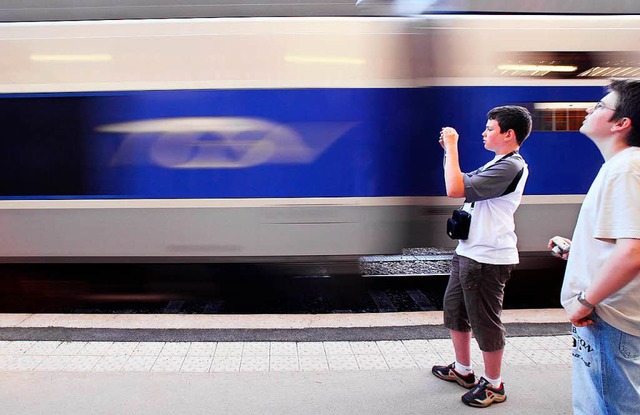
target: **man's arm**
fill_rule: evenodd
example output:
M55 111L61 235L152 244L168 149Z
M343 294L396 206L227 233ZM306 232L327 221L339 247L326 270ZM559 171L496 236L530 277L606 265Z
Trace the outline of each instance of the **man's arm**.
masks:
M465 196L465 188L463 178L463 174L461 170L459 162L458 147L457 145L459 136L455 129L446 126L442 131L440 142L445 151L444 173L447 196L455 198L460 198Z
M639 277L640 269L640 239L617 239L612 255L605 261L591 285L585 292L585 299L591 304L596 305L611 295L615 293L635 279ZM593 310L583 305L577 301L574 301L567 310L568 317L575 326L583 326L594 323L588 317Z

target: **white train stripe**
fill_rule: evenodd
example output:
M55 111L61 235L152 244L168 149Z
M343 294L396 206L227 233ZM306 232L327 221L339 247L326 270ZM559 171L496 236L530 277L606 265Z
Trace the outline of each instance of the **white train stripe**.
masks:
M84 199L62 200L0 200L0 210L25 209L133 209L139 208L150 209L183 208L229 208L246 207L250 208L265 207L283 207L302 206L319 207L352 206L455 206L463 204L463 199L440 196L431 197L357 197L305 198L260 198L238 199ZM522 205L575 204L581 204L584 199L585 195L524 195L522 201Z

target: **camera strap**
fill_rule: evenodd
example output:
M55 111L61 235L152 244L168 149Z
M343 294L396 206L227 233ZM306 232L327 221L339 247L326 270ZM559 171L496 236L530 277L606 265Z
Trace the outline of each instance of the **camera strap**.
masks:
M516 188L524 172L524 166L517 174L509 185L506 189L500 196L503 196L513 192ZM519 155L518 151L512 151L502 157L494 163L486 167L481 168L480 171L482 171L494 165L499 162L508 158L515 155ZM469 214L473 211L475 205L475 201L471 202ZM460 208L464 210L464 205ZM465 204L469 202L465 200Z
M475 205L475 201L472 201L470 205L470 209L469 213L471 213L473 210ZM461 206L460 210L464 210L464 204L468 203L465 199L465 203L464 201L462 208Z

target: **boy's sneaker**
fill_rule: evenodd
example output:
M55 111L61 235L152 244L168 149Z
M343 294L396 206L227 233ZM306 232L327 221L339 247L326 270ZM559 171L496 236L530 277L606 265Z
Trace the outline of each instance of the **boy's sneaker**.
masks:
M500 388L493 388L484 377L481 377L477 385L477 386L461 397L462 401L467 405L474 407L486 407L494 403L500 403L505 401L507 397L505 391L503 382L501 383Z
M467 375L462 375L455 371L455 362L447 366L436 366L438 365L432 367L432 372L435 376L439 378L447 381L456 382L461 386L468 389L473 388L477 384L477 380L474 373L472 372Z

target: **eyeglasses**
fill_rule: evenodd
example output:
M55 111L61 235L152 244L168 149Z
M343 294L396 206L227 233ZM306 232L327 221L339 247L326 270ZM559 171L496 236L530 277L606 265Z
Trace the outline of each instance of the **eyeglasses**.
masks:
M593 107L595 111L602 108L607 109L614 111L615 111L615 108L612 108L607 106L602 103L602 101L600 101Z

